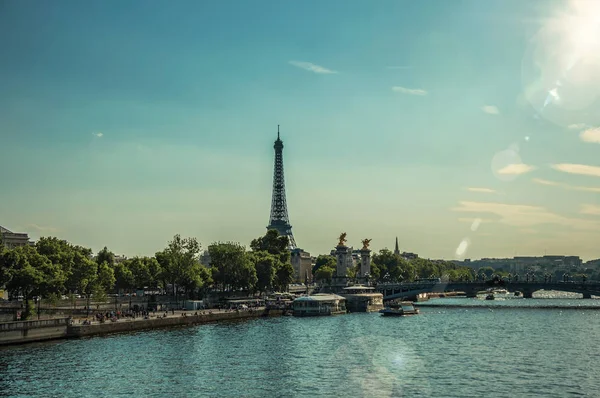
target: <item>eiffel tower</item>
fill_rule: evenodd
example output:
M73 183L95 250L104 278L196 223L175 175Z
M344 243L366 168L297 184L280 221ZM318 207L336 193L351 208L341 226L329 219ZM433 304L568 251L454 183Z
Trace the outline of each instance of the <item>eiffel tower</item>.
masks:
M272 201L269 225L266 230L274 229L278 231L280 235L288 237L290 250L297 248L295 240L291 230L291 226L289 220L286 200L284 174L283 157L283 141L280 139L279 126L278 124L278 137L274 144L275 155L273 184Z

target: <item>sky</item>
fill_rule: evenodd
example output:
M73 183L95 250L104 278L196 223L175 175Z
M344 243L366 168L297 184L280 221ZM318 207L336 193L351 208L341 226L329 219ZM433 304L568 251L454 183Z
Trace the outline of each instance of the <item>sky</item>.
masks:
M600 100L600 4L592 1L453 0L436 2L328 0L284 1L162 1L44 2L4 0L0 6L0 225L33 237L56 236L97 251L106 246L120 255L151 255L165 247L174 234L197 237L203 248L216 241L248 242L265 233L269 219L273 169L273 146L279 124L283 141L288 210L297 244L314 255L331 251L341 231L348 233L348 244L359 248L361 239L372 238L371 249L392 248L397 235L401 249L428 258L453 259L553 254L578 255L585 259L600 258Z

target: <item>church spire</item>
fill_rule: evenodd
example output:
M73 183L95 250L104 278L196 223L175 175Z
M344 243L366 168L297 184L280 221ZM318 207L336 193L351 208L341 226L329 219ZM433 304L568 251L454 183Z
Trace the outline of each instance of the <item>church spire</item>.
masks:
M396 237L395 246L394 254L399 255L400 255L398 240L398 237Z

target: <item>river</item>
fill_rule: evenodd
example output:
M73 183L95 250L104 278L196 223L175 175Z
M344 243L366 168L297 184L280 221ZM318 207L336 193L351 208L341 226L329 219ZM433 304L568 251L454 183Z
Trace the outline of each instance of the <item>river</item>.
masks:
M576 308L581 304L600 306L600 300L546 299L487 301L454 298L433 300L421 307L421 314L413 317L384 318L377 314L351 314L333 317L311 318L286 317L206 325L0 348L0 395L14 397L107 397L124 396L147 397L419 397L521 397L537 395L547 397L584 396L596 397L600 395L600 372L598 368L600 328L600 310Z

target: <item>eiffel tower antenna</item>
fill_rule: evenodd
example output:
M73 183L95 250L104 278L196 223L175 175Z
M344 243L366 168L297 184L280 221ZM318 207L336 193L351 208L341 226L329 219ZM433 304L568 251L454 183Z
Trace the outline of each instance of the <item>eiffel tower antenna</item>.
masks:
M278 134L277 139L274 144L275 155L274 164L274 173L273 182L272 201L269 225L266 230L274 229L278 231L280 235L288 237L290 249L293 249L297 247L294 237L292 233L288 215L285 190L284 170L283 161L283 142L280 138L279 125L278 126Z

